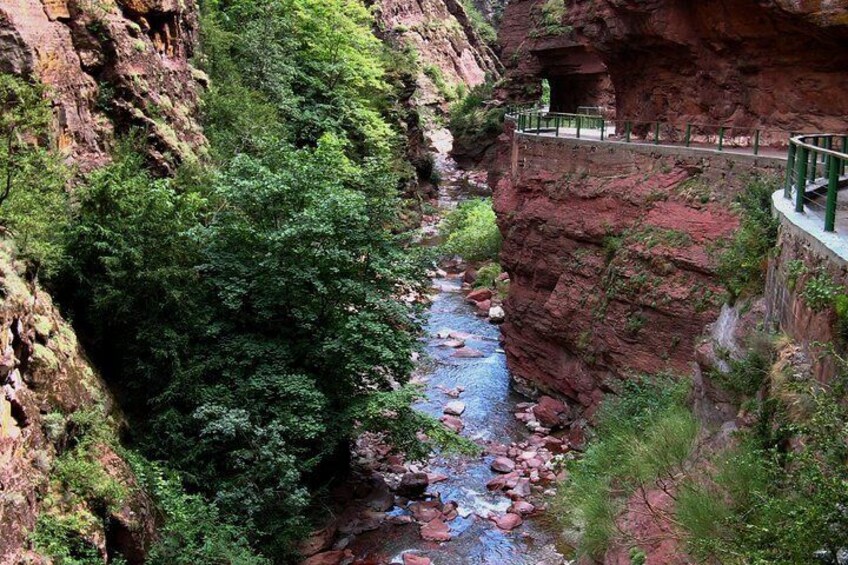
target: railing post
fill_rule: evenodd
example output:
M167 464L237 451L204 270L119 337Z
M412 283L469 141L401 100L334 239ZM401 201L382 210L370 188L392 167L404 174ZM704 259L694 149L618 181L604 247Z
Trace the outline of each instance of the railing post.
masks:
M600 124L600 141L604 141L605 129L605 121L602 117Z
M818 163L817 161L818 155L816 150L810 150L810 165L808 170L809 176L809 181L813 182L817 177L817 167ZM818 137L812 143L818 148Z
M691 141L691 124L687 123L686 125L685 140L685 145L687 148L690 147Z
M829 154L825 154L824 161L824 169L825 175L829 175L832 160L832 156ZM823 141L824 148L831 151L833 143L832 145L833 137L826 137Z
M577 116L576 136L578 139L580 138L582 121L580 115Z
M723 151L723 149L724 133L725 129L722 125L719 129L718 151Z
M655 134L654 140L654 144L657 145L659 144L660 127L660 123L656 121L655 125L655 129L654 136Z
M795 173L796 151L796 146L790 139L787 163L787 168L784 192L784 197L788 199L791 198L792 178L794 171Z
M842 153L848 154L848 135L842 137ZM845 174L848 169L848 160L842 160L842 174Z
M625 125L626 137L626 141L628 144L631 140L631 125L630 121L626 121Z
M559 138L560 120L560 116L556 114L555 119L555 137Z
M800 146L796 157L797 167L796 181L795 188L796 192L795 199L795 210L800 213L804 213L804 201L807 175L808 161L808 154L809 150L804 146Z
M760 142L760 130L756 130L755 132L754 145L754 155L758 155L759 154Z
M537 136L541 134L541 116L542 118L541 112L537 114L537 123L536 134Z
M839 171L841 164L840 160L832 156L828 156L830 165L828 172L828 187L825 214L825 231L830 232L835 231L835 217L836 213Z

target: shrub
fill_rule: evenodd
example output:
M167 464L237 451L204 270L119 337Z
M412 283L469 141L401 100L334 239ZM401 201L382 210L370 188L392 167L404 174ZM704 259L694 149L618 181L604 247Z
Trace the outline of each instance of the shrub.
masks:
M153 497L164 517L164 523L158 532L158 539L150 549L146 562L152 565L193 565L197 563L226 563L236 565L263 565L270 562L251 551L243 529L226 522L215 505L207 502L199 495L186 493L177 474L160 465L147 460L137 453L129 451L123 454L131 466L140 486Z
M753 397L768 379L774 359L774 348L768 335L763 334L754 336L749 342L745 355L739 359L725 358L730 370L726 373L716 370L712 371L710 375L713 380L723 388L732 393L738 398L744 399Z
M86 533L91 530L93 523L93 517L86 513L77 512L72 514L62 515L43 513L39 515L35 528L30 538L34 548L40 553L53 559L62 565L103 565L103 559L97 546L90 540L86 538ZM112 563L120 563L120 560L113 560Z
M505 113L503 108L493 106L489 108L485 103L493 97L493 84L488 82L474 87L451 106L449 128L457 142L461 145L470 147L479 142L494 140L502 132Z
M463 6L473 28L480 37L486 42L490 44L495 44L497 40L497 32L494 27L490 24L476 6L472 0L460 0Z
M840 285L835 282L828 273L823 271L807 280L800 294L809 308L816 312L820 312L832 306L837 296L839 296L843 289Z
M445 218L440 231L446 241L443 247L446 253L459 255L469 261L475 261L496 260L499 254L502 241L500 232L496 223L496 217L491 205L491 199L478 199L467 201L462 203Z
M36 273L40 271L49 276L59 266L63 253L63 240L69 217L65 187L69 174L59 155L51 149L48 134L52 115L49 103L44 96L43 88L8 74L0 73L0 164L0 224L9 230L14 238L21 256L32 264Z
M503 271L498 263L492 262L481 267L477 272L477 277L474 284L475 287L496 288L497 284L497 280Z
M675 474L692 450L698 426L685 404L687 388L684 382L675 383L669 377L643 378L625 381L621 394L605 400L598 415L597 436L588 446L584 456L569 465L569 478L558 487L555 511L560 522L573 535L579 554L597 558L601 557L617 532L615 521L627 498L639 488L664 488L664 479Z
M751 181L746 188L736 199L734 206L740 216L740 226L729 244L719 257L718 274L728 291L732 301L746 294L752 295L761 293L764 287L768 256L776 244L778 223L771 213L771 196L778 183L768 177L760 177Z

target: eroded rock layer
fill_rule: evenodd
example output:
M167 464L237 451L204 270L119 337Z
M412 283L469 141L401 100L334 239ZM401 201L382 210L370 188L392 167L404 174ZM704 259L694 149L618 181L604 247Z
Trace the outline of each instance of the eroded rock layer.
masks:
M596 405L613 380L631 372L688 374L694 358L695 342L707 324L715 320L725 296L715 274L717 255L739 224L728 203L756 169L781 171L780 163L750 160L741 162L719 155L679 155L659 149L601 145L585 141L548 139L517 135L513 139L510 166L495 188L495 206L504 239L501 261L511 280L504 333L509 366L517 380L531 387L556 392L590 409Z
M140 128L149 136L152 165L167 173L179 162L194 158L206 142L196 120L198 86L205 78L187 62L194 52L197 32L197 11L194 0L9 0L0 4L0 71L33 77L46 85L53 105L58 144L73 164L84 170L95 168L108 160L108 148L117 133L125 133L131 128Z

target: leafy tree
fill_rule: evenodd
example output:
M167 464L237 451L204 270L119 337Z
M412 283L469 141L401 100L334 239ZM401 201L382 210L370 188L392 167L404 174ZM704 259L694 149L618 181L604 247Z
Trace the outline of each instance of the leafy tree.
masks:
M462 203L446 217L440 229L442 236L446 238L444 250L449 253L460 255L465 259L471 261L497 260L502 243L502 237L496 223L496 216L492 206L491 199L476 199Z
M50 106L44 97L43 88L9 74L0 73L0 161L2 168L0 175L0 223L12 233L23 256L31 261L36 273L42 268L49 275L61 258L63 233L67 223L67 198L64 188L69 176L59 157L50 147L48 134L51 117Z

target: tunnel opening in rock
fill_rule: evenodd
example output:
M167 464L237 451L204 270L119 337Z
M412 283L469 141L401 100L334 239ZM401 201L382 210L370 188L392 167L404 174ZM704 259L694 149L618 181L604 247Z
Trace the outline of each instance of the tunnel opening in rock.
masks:
M598 108L608 111L614 108L615 96L611 79L606 66L598 55L588 50L585 46L575 44L565 47L536 52L542 68L542 76L550 86L550 111L555 112L575 113L586 108Z

